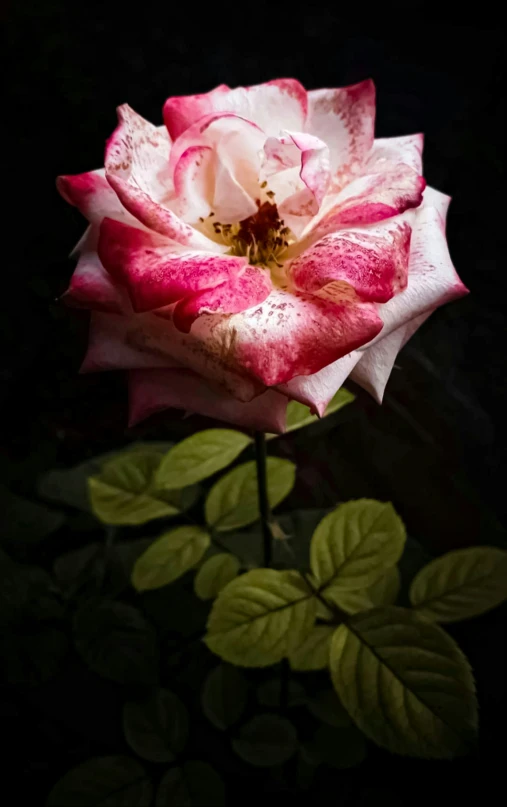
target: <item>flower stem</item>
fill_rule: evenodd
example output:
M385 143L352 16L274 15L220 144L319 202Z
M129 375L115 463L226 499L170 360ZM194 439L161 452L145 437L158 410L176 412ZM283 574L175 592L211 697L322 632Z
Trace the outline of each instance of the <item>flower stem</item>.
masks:
M266 441L264 433L257 431L255 434L255 444L259 507L263 541L263 562L265 567L270 567L272 560L272 535L270 525L270 510L267 489Z

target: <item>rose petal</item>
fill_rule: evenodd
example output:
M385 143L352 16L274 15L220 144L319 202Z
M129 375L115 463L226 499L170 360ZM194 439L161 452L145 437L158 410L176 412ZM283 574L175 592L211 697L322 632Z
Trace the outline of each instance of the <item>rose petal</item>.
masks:
M245 219L257 213L257 206L252 198L243 187L234 174L234 166L230 156L224 153L222 158L218 160L217 169L215 177L215 190L213 202L213 207L217 221L223 224L232 224Z
M311 412L323 416L330 401L341 387L361 357L361 351L355 350L311 375L295 377L286 383L279 385L275 388L290 398L310 407Z
M165 124L173 141L177 139L190 125L206 115L211 114L215 109L214 105L217 101L216 96L228 95L231 91L227 85L223 84L218 86L209 92L190 96L178 96L167 99L163 108L163 115Z
M93 312L90 322L88 350L79 372L83 373L125 369L171 367L180 367L180 363L167 354L163 354L159 351L152 351L144 346L138 335L143 318L132 316L122 316ZM134 333L137 337L134 343Z
M167 133L163 127L156 127L138 115L127 104L118 108L119 125L107 143L105 156L106 178L124 206L130 213L147 227L182 244L219 252L218 246L177 217L166 205L173 193L172 175L169 169L169 159L170 143Z
M101 225L98 252L102 263L117 282L126 285L134 310L138 312L153 310L177 301L193 293L219 285L242 271L246 265L246 258L219 255L189 250L154 233L146 232L105 218Z
M215 157L210 147L194 145L189 147L181 156L176 165L174 173L175 205L176 211L181 218L190 223L195 223L201 218L207 217L212 209L212 204L214 187Z
M308 117L306 130L326 143L330 149L331 171L338 184L363 162L372 147L374 139L375 107L375 87L373 81L368 80L343 88L308 91Z
M430 315L431 311L415 318L394 331L371 347L360 352L360 359L351 372L351 379L371 394L380 405L382 403L384 392L399 352L409 339Z
M451 260L445 235L445 219L441 213L447 200L436 197L441 209L431 206L434 198L434 191L415 213L412 233L409 262L408 283L406 289L383 305L379 306L379 313L384 322L383 337L422 314L433 311L441 305L466 295L468 291L457 274Z
M247 266L242 274L212 289L208 289L186 298L177 303L172 314L174 323L179 330L189 332L194 321L204 313L231 314L243 311L264 301L273 289L269 272L255 266ZM158 313L163 315L163 311Z
M401 164L388 169L359 176L348 183L340 193L326 199L326 209L310 224L309 233L312 238L346 227L368 225L395 216L420 205L426 183L424 179L407 165Z
M276 289L261 305L231 317L216 332L217 339L229 345L231 357L239 367L243 367L269 387L287 382L295 376L314 373L372 339L381 330L382 325L374 307L368 304L351 305L332 302L298 292L291 293Z
M307 92L296 79L281 79L245 88L241 87L231 90L223 84L209 93L193 96L172 97L167 100L164 106L164 121L173 140L180 136L185 130L202 117L217 112L232 112L253 122L269 135L278 133L281 128L288 128L298 130L303 130L307 111Z
M118 197L105 178L105 173L103 168L95 171L74 175L64 175L58 177L56 183L57 189L63 198L70 204L78 208L83 215L92 223L98 225L105 216L130 223L137 221L131 216L121 203Z
M279 433L285 431L285 417L288 398L270 389L249 402L241 402L231 396L211 388L201 377L189 370L139 370L129 373L130 425L132 426L156 412L170 408L183 409L251 429Z
M423 196L423 207L431 207L437 210L437 211L441 217L443 226L445 230L445 227L447 214L450 202L451 202L451 197L429 186L426 186Z
M177 164L181 157L187 149L193 146L204 146L211 147L216 151L223 139L236 135L240 139L231 146L231 151L243 162L249 161L256 171L259 164L259 157L258 153L263 147L265 140L265 135L255 123L240 117L232 112L216 112L202 118L183 132L172 145L169 161L169 175L173 176ZM219 156L224 157L227 153L227 149Z
M310 193L308 198L313 200L312 210L306 210L303 215L314 215L318 210L327 191L330 179L329 154L329 149L325 142L314 136L304 133L285 130L279 137L268 138L264 146L265 158L260 172L269 179L280 170L296 167L300 167L300 178ZM277 205L284 201L289 211L291 206L287 204L287 198L282 198L277 194Z
M347 294L346 284L361 300L371 302L385 302L406 287L411 228L407 221L393 219L363 229L343 230L327 235L291 262L289 273L296 286L303 291L315 293L322 289L328 298L339 297Z
M135 355L135 363L130 366L135 369L140 366L154 366L152 362L154 357L158 357L160 364L173 366L175 363L193 370L208 380L210 384L218 386L239 400L249 401L265 390L265 386L252 377L234 361L234 333L228 330L228 322L233 318L209 315L204 315L196 321L190 333L184 333L178 330L171 319L147 313L114 318L118 329L118 341L122 341L143 354L144 364L139 364L140 356ZM103 353L109 355L111 363L116 360L113 349L108 354L105 348ZM124 367L124 362L115 366Z
M422 174L422 155L424 143L424 135L419 133L412 135L396 137L375 139L372 150L367 162L367 166L373 166L377 172L383 164L390 166L401 163L408 165L419 174Z
M325 143L313 135L285 130L279 137L268 138L264 146L264 159L261 168L260 177L268 182L270 190L274 192L278 209L287 226L298 236L308 222L318 211L327 191L330 179L329 150ZM298 177L292 169L298 168Z
M116 313L129 312L131 308L128 296L124 288L116 284L111 276L106 270L100 261L97 251L98 228L90 226L74 251L79 250L78 262L71 279L68 289L62 296L62 300L69 305Z

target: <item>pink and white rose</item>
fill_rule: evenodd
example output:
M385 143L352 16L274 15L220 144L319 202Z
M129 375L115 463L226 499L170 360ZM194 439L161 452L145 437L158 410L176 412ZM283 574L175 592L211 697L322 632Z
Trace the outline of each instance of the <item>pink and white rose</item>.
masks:
M78 263L65 296L68 303L92 309L89 348L82 369L86 371L122 369L129 370L131 424L165 408L182 408L255 429L284 432L287 401L294 398L320 414L348 375L380 400L398 352L435 308L467 293L449 258L444 225L450 198L426 186L422 174L422 134L374 140L375 88L370 80L346 88L306 91L298 81L284 78L253 87L230 89L223 84L205 95L169 98L164 105L164 126L154 126L125 105L118 108L119 125L107 143L104 169L58 179L59 193L86 216L90 225L77 247Z

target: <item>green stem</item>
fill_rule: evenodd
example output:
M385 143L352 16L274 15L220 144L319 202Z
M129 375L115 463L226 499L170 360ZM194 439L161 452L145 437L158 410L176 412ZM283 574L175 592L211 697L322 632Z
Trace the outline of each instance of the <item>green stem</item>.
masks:
M103 554L101 570L99 575L98 586L99 590L103 588L106 578L107 570L111 557L112 550L118 530L115 526L110 525L106 527L106 531Z
M267 489L266 441L264 432L255 432L255 445L258 491L258 497L261 525L263 540L263 561L265 567L270 567L272 560L272 535L270 525L270 510Z

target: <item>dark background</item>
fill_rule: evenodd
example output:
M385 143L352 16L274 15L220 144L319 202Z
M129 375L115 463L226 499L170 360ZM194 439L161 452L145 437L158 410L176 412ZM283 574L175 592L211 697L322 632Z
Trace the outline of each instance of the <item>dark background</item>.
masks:
M425 175L429 184L453 196L447 227L451 256L471 295L435 313L400 355L381 408L360 391L358 401L339 422L278 440L274 452L298 462L298 486L286 506L327 507L339 499L368 496L392 500L413 535L430 554L477 543L506 545L502 524L506 505L501 429L506 403L504 352L505 314L505 32L485 15L469 24L447 23L436 13L430 21L415 4L393 5L379 23L358 6L356 17L315 3L303 6L248 4L159 8L103 6L60 1L12 4L7 9L7 130L13 148L4 153L4 195L11 215L3 238L9 256L2 269L8 290L2 297L3 374L2 471L13 492L35 497L37 476L47 468L72 464L135 439L158 439L184 435L211 423L201 418L154 420L129 432L126 428L126 391L122 375L78 376L85 345L87 314L66 310L55 301L65 289L73 265L66 257L83 231L85 221L56 194L54 180L57 174L82 172L102 166L104 141L115 127L115 107L124 101L153 122L160 124L162 103L167 96L206 91L221 83L249 85L276 77L295 76L309 89L353 83L371 75L377 86L377 136L425 132ZM410 804L433 796L438 778L442 801L493 781L501 748L494 739L505 704L505 607L452 630L471 660L477 675L483 729L479 754L472 759L447 763L412 762L381 755L374 758L370 772ZM118 751L114 738L101 744L101 713L94 711L97 726L85 731L88 739L77 751L65 739L49 744L44 738L53 731L51 709L65 711L61 703L44 710L36 696L7 691L4 702L18 709L23 730L19 751L23 774L30 779L41 801L59 774L89 755ZM347 780L347 804L363 804L359 780Z

